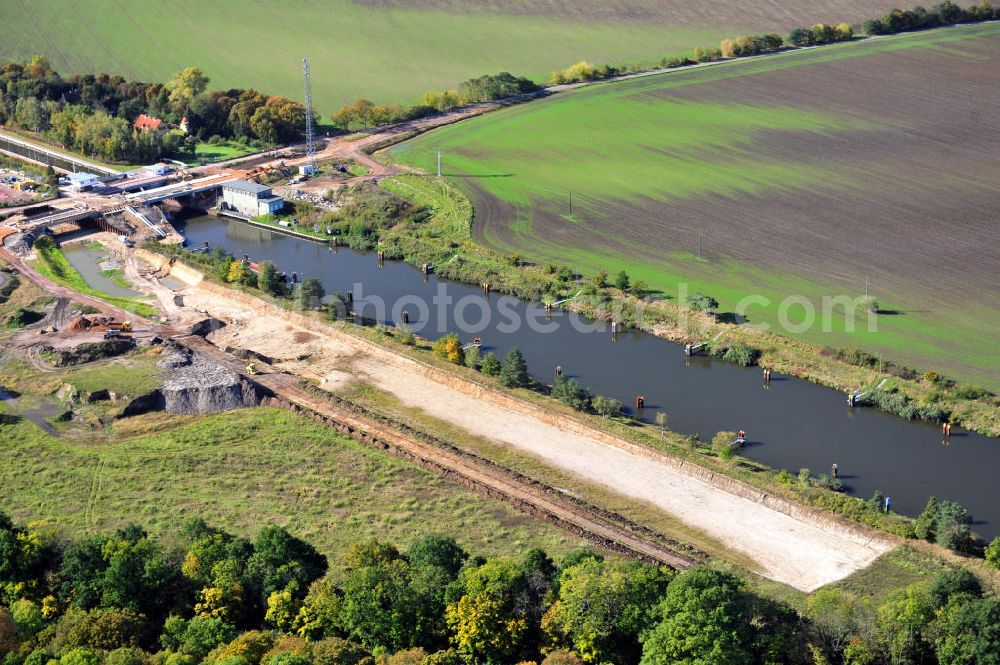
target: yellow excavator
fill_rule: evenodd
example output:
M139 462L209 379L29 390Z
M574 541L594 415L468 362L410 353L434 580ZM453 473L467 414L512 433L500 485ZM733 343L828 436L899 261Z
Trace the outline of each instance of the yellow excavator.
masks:
M246 369L247 374L251 376L257 374L257 368L255 362L251 362L247 364Z

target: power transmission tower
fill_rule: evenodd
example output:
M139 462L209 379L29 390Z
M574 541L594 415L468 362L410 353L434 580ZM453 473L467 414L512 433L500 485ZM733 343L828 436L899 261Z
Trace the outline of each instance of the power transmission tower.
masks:
M304 85L306 120L306 155L308 160L310 174L315 170L315 141L314 122L312 106L311 83L311 76L309 63L307 58L303 58L302 62L303 66Z

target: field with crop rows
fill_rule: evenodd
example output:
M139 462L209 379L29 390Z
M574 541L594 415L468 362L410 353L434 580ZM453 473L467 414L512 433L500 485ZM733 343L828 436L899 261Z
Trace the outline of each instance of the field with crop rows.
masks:
M886 350L894 358L1000 388L1000 349L995 342L1000 318L1000 257L997 253L1000 165L1000 94L1000 25L989 23L872 40L607 84L598 84L454 125L395 148L393 158L431 170L438 149L445 153L445 172L466 188L476 206L476 237L491 247L537 260L567 264L585 272L625 270L671 296L681 281L718 297L728 309L747 294L760 294L772 302L747 308L751 322L777 323L780 299L798 293L817 303L823 295L864 295L866 278L882 309L876 333L861 324L853 334L844 333L843 316L833 316L833 332L823 332L820 317L802 336L818 343ZM805 321L801 305L785 310L791 324Z
M208 3L191 0L128 3L119 0L3 2L0 59L26 59L40 52L64 73L106 72L149 81L162 81L186 66L200 66L212 79L212 88L255 86L265 92L301 99L301 57L311 58L315 102L324 115L360 96L382 103L413 102L428 88L455 87L463 79L503 70L540 79L581 59L622 64L653 63L664 56L718 43L719 39L750 31L780 31L817 22L857 21L892 7L890 0L820 0L808 3L773 0L735 4L730 0L690 3L683 0L578 0L420 0L416 1L338 0L273 3L260 0L224 0Z

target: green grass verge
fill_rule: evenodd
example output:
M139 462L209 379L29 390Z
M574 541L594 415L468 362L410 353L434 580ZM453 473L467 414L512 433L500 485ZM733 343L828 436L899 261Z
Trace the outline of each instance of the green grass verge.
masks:
M68 261L60 250L54 247L50 248L35 246L39 259L34 264L35 269L40 273L54 282L72 289L80 293L98 298L112 305L146 318L152 318L158 315L158 311L153 307L137 298L115 297L92 288L87 283L82 276Z

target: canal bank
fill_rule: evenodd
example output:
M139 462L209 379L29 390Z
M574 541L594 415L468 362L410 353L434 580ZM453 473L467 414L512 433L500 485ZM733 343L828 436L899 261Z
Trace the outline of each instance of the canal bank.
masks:
M607 325L559 310L547 322L544 307L505 296L484 297L480 290L438 279L403 263L379 262L376 255L315 244L243 225L205 217L180 221L190 245L220 247L236 255L271 260L282 270L320 279L328 292L352 292L358 311L389 324L401 321L402 311L409 311L413 331L432 339L454 330L465 340L480 336L485 350L501 356L513 345L521 349L534 376L549 383L556 365L596 391L631 405L637 392L646 395L645 418L652 419L657 411L667 412L669 428L708 440L720 430L747 430L751 444L743 454L770 466L795 472L806 467L818 476L837 464L847 491L865 498L878 490L891 497L894 510L911 515L918 513L931 494L961 502L977 520L973 528L987 539L1000 532L1000 489L993 483L991 470L1000 460L1000 447L994 439L956 430L946 446L935 425L907 421L869 409L848 409L842 393L786 376L775 375L766 389L758 369L744 368L702 357L686 358L680 345L632 330L612 337Z

